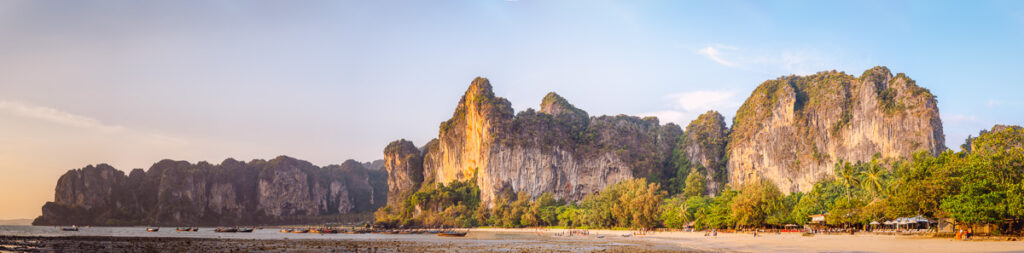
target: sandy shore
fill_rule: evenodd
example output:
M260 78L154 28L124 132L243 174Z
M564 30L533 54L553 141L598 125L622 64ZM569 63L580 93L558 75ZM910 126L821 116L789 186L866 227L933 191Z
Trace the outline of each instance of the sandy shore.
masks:
M846 235L817 235L809 237L796 233L771 234L763 233L756 237L749 233L719 233L717 237L705 237L702 232L664 232L626 237L632 231L590 230L588 236L554 236L563 229L511 229L488 228L472 230L466 238L440 238L432 236L381 237L373 239L347 237L343 235L320 237L316 239L236 239L202 238L79 236L42 237L38 236L0 236L0 251L87 252L242 252L930 252L1024 252L1024 241L959 241L948 238L934 238L923 236L879 235L868 234Z
M604 240L643 245L662 246L675 246L703 251L748 252L930 252L1024 252L1024 241L996 241L986 240L960 241L949 238L933 238L929 236L877 235L864 233L855 235L816 235L812 237L803 236L799 233L761 233L756 237L749 233L719 233L717 237L705 237L703 232L659 232L648 235L625 237L620 236L632 231L590 230L590 237L595 239L597 235L604 235ZM538 230L534 229L477 229L481 231L494 231L553 234L564 231L561 229Z

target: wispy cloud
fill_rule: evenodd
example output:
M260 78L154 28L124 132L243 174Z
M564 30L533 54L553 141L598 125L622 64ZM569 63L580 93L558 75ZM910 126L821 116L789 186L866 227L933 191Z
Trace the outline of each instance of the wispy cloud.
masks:
M48 107L34 105L13 101L6 101L0 100L0 111L27 118L41 120L66 126L88 129L109 133L123 131L125 127L114 125L105 124L96 119L71 113Z
M699 91L695 91L676 93L667 95L667 97L673 100L673 104L676 109L683 109L689 111L707 110L710 109L729 105L733 103L732 98L735 97L736 91L731 91L697 90Z
M698 54L703 55L707 57L711 60L725 66L734 67L738 65L733 62L724 59L722 55L722 50L735 50L736 48L734 47L718 45L713 46L708 46L697 51Z
M957 114L953 114L942 118L944 123L951 123L955 124L966 123L971 123L976 122L978 121L977 117L973 115Z
M987 103L987 106L991 108L1002 107L1019 107L1023 105L1024 105L1024 103L1017 101L1005 100L993 99L989 99Z
M784 75L785 74L810 74L835 67L829 59L816 51L807 49L791 50L775 50L761 51L742 48L726 45L715 44L704 47L696 51L696 54L701 55L712 61L724 66L749 71L768 74Z
M671 94L664 96L669 102L668 106L672 109L643 113L642 116L656 116L664 123L673 122L685 127L687 124L698 116L710 110L715 110L721 113L735 111L741 103L736 95L737 91L727 90L698 90Z
M63 126L71 127L104 134L113 135L133 140L150 145L169 146L181 146L185 145L189 142L183 139L154 132L133 130L119 125L107 124L97 119L87 116L79 115L53 108L14 101L0 100L0 113L46 122Z

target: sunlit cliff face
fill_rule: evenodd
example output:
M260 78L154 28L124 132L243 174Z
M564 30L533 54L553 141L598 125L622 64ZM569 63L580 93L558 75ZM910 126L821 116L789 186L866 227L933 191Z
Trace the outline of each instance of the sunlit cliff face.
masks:
M492 101L486 101L491 98L489 81L481 78L474 81L466 93L462 102L457 110L457 114L453 126L442 133L439 146L442 156L436 167L436 180L440 182L449 182L455 180L462 180L472 177L475 172L487 167L486 154L489 150L492 139L490 130L491 126L487 113L481 106Z

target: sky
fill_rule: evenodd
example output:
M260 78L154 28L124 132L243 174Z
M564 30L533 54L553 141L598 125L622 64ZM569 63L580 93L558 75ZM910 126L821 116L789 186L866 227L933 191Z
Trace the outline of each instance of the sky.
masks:
M0 219L37 217L44 202L52 200L56 179L68 170L104 162L124 171L148 167L161 159L219 162L229 157L241 160L264 159L287 155L323 165L380 159L386 143L403 137L421 145L437 135L438 123L450 117L460 97L475 76L489 77L497 95L508 98L517 111L538 107L545 93L555 91L591 114L658 116L662 122L684 125L706 110L719 110L730 122L737 108L759 83L785 75L804 75L833 69L857 75L878 64L908 75L937 96L948 147L957 150L967 136L997 124L1024 124L1024 105L1021 74L1024 55L1024 1L509 1L493 0L455 1L56 1L0 0Z

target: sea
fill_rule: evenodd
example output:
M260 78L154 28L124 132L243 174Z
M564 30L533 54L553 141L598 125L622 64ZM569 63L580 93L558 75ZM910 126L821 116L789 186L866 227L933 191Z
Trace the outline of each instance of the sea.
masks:
M176 227L160 227L158 232L148 232L145 227L79 227L79 231L62 231L62 227L50 226L0 226L0 235L19 236L46 236L50 237L71 236L139 237L203 238L240 239L346 239L363 240L386 239L445 239L434 234L346 234L342 233L336 234L301 233L280 233L281 228L272 228L256 229L250 233L222 233L214 232L215 227L200 227L198 232L186 232L176 231ZM482 239L519 240L539 240L551 237L544 235L520 233L479 232L467 234L466 238Z

